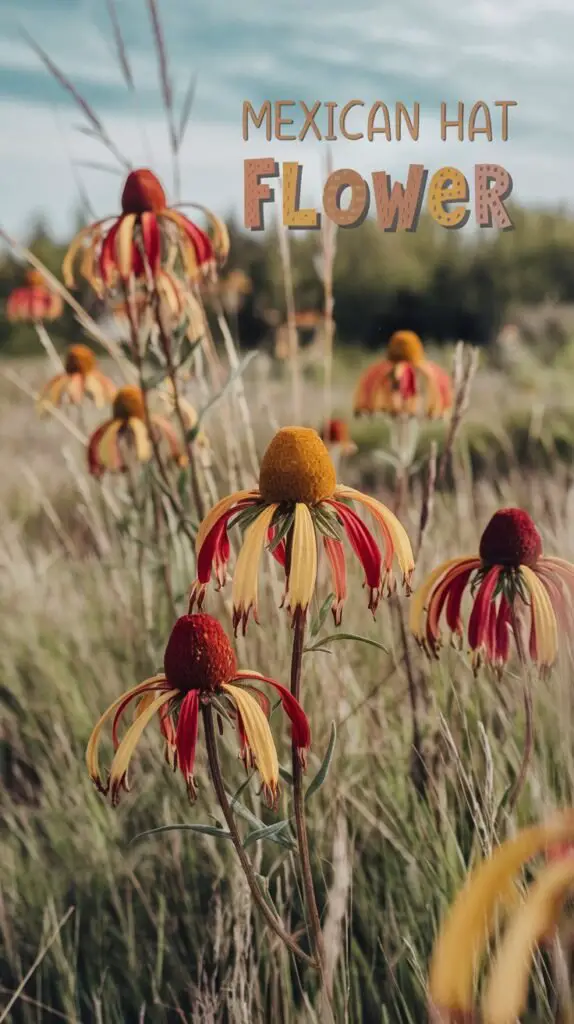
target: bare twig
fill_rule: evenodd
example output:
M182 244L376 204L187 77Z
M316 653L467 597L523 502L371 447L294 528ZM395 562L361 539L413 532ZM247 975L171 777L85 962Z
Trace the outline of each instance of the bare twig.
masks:
M44 958L46 954L75 910L75 906L70 906L67 911L60 920L51 936L41 948L36 958L9 1001L0 1014L0 1024L7 1019L10 1011L17 1001L24 989L26 985Z

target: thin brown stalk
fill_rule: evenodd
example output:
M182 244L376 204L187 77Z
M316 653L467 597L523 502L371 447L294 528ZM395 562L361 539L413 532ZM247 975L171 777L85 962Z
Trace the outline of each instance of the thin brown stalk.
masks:
M466 353L464 343L459 342L455 351L454 366L454 402L447 437L439 464L437 477L439 484L443 483L457 433L468 406L471 387L478 365L479 354L478 349L472 348Z
M293 418L295 424L300 424L302 411L301 380L301 374L299 352L299 341L296 322L296 311L289 241L285 228L279 221L277 226L280 254L282 263L287 325L289 344L289 359L291 371Z
M300 751L293 742L292 749L293 800L295 822L302 876L304 899L309 933L313 951L320 969L324 999L330 1003L325 972L325 954L321 922L317 904L312 872L305 811L305 804L303 784L303 765ZM296 610L294 618L290 684L291 692L297 701L301 701L302 662L305 638L305 614L300 610Z
M129 63L125 43L119 22L115 0L106 0L106 4L111 24L114 41L120 66L126 85L130 90L134 91L134 82Z
M431 521L434 508L434 504L436 487L437 465L437 445L435 441L431 441L430 450L425 479L421 509L417 542L415 552L415 561L419 557L426 532Z
M179 200L180 186L180 177L178 153L178 137L175 125L173 106L173 94L169 70L169 65L163 32L157 4L157 0L147 0L157 52L160 83L162 98L166 114L173 165L174 187L175 200Z
M428 771L422 747L422 733L419 715L419 695L409 643L409 637L402 605L398 594L394 594L392 600L396 613L403 649L403 656L408 688L409 701L411 713L412 730L410 771L413 784L420 797L426 794L428 782Z
M212 708L209 703L202 706L208 761L212 780L216 794L247 882L254 900L269 926L287 947L293 955L309 966L316 967L316 961L301 949L295 940L286 930L267 902L255 876L251 863L245 852L227 795L221 772Z
M40 58L49 72L72 97L92 126L94 132L101 142L126 170L130 170L132 166L118 149L107 133L102 122L91 106L68 78L41 47L26 31L21 29L23 36L34 51Z
M245 429L248 453L252 472L257 480L259 473L259 465L252 423L246 398L244 384L239 375L233 385L239 410ZM220 302L218 300L217 313L217 321L223 337L230 366L232 372L237 371L240 365L236 347Z
M330 420L332 413L332 381L334 332L335 328L334 319L333 272L336 249L336 224L329 218L323 217L321 228L322 250L322 272L324 296L324 419L326 423ZM332 173L332 157L330 149L327 156L327 177Z

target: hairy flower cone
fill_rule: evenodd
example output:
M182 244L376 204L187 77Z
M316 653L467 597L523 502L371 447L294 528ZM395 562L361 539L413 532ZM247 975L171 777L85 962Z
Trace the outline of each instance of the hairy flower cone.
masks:
M279 430L270 443L264 454L260 469L259 487L262 498L266 503L296 502L311 505L331 497L334 493L336 486L336 474L328 450L316 431L310 428L294 427L286 427Z
M169 684L184 693L193 690L209 691L217 689L234 677L237 670L236 658L228 638L220 623L208 614L199 613L180 617L175 624L167 644L164 657L164 671Z
M124 186L121 202L123 214L140 214L146 212L158 212L166 209L167 203L166 197L163 187L154 173L147 169L140 169L130 172Z
M397 331L390 338L387 349L387 357L390 361L395 363L402 362L408 362L414 365L421 363L425 357L423 345L418 335L411 331Z
M520 565L534 567L542 554L542 544L540 536L530 516L521 509L509 508L496 512L483 532L479 548L480 557L486 565L502 565L516 568Z
M26 272L25 279L27 285L32 286L46 285L46 283L43 274L39 271L35 269L31 269Z
M119 389L114 400L113 407L113 418L126 421L132 417L143 420L145 417L145 412L143 396L139 388L132 386L127 386Z
M85 375L95 369L97 360L94 353L85 345L79 344L71 346L67 351L65 362L65 370L70 375L78 373Z

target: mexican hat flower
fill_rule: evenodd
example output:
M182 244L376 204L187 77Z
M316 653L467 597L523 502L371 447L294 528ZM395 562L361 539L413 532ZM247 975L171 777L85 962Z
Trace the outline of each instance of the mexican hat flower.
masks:
M247 768L256 768L260 775L264 796L270 805L276 805L279 782L279 768L277 752L269 724L271 706L269 698L260 688L262 684L270 686L279 694L283 709L291 722L292 738L303 764L311 741L309 724L303 710L290 691L274 680L251 670L239 670L233 649L220 623L208 614L200 614L181 616L174 625L165 650L163 672L133 687L111 704L97 723L88 742L86 760L89 773L97 788L110 796L113 804L117 804L122 789L127 789L127 773L132 756L147 725L157 715L166 745L166 758L174 769L179 768L184 777L191 800L197 795L194 774L200 713L209 705L213 705L217 714L234 724L237 732L240 754ZM99 749L103 727L111 721L114 752L108 779L103 778L99 763ZM135 716L120 740L119 733L121 720L136 701Z
M35 270L29 270L26 274L26 283L12 291L8 297L6 305L6 317L11 322L25 321L32 322L53 321L61 316L63 311L63 301L60 295L49 288L40 272Z
M548 823L523 829L512 839L504 843L475 869L458 895L441 928L432 954L429 971L429 992L431 1004L431 1019L439 1024L513 1024L524 1011L528 992L528 977L534 951L554 928L565 897L574 884L574 861L570 858L544 867L521 903L514 880L526 863L553 845L574 840L574 811L566 810L556 814ZM480 1016L475 1010L474 984L478 959L485 953L489 937L494 934L499 910L506 910L507 925L497 956L490 963L485 982Z
M347 592L344 535L363 567L370 606L373 615L386 585L389 592L394 588L393 567L395 556L407 590L414 567L411 546L404 528L393 514L380 502L350 487L337 485L335 471L327 449L317 432L309 428L286 427L279 430L269 445L262 459L258 490L240 491L221 500L208 514L200 526L196 540L197 578L192 587L189 607L201 606L213 570L219 587L224 584L230 552L228 533L230 525L240 525L245 531L233 578L233 616L235 630L241 622L244 633L251 610L257 622L259 562L265 545L285 570L286 582L284 604L292 617L299 613L305 614L315 589L319 537L330 565L335 599L332 609L336 624L340 623ZM353 509L352 502L364 506L375 520L376 536Z
M355 454L357 450L357 446L351 439L347 422L339 418L335 418L327 421L323 426L321 430L320 435L325 444L329 449L342 455L350 455Z
M214 214L204 210L212 230L212 238L181 213L177 206L170 207L162 185L153 172L144 168L130 172L125 182L121 200L122 213L118 216L105 218L82 229L71 243L63 262L63 276L68 287L74 287L74 265L79 252L84 249L79 271L98 293L139 278L158 280L161 270L171 269L179 256L187 277L194 280L202 273L210 272L227 258L229 242L226 226Z
M131 327L132 321L145 339L157 322L171 342L174 332L180 332L192 342L199 340L205 332L205 324L203 311L197 298L174 274L166 270L160 270L152 292L145 278L135 280L133 290L128 299L122 291L109 293L106 298L106 303L118 326L126 329L127 337L131 339Z
M70 347L66 353L64 365L65 372L54 376L42 389L39 399L39 407L42 411L48 403L57 406L66 401L78 406L85 396L92 399L96 407L100 408L113 401L117 391L116 385L98 369L96 356L91 349L81 343Z
M121 472L127 469L130 456L139 462L146 462L151 459L153 448L146 422L144 400L140 389L133 386L124 386L117 391L113 404L112 417L99 426L90 439L88 446L88 466L92 475L99 477L106 471ZM166 443L171 458L179 465L185 465L186 457L183 451L176 431L166 418L152 413L150 417L152 429L156 432L158 443L163 439Z
M461 609L464 592L470 591L472 606L467 627L467 641L476 665L483 660L500 672L509 659L511 635L523 650L522 633L526 627L528 635L527 649L531 660L543 671L549 669L556 659L558 623L569 633L573 625L574 566L560 558L543 556L541 538L530 516L520 509L508 508L496 512L483 532L478 555L451 559L434 570L413 596L410 613L411 628L418 641L430 652L437 653L441 643L440 619L443 612L452 634L462 639L464 631Z
M398 331L393 334L387 347L386 358L372 365L361 375L355 392L354 407L355 415L385 413L392 416L404 415L434 419L443 417L452 407L453 400L452 385L449 375L439 366L426 358L421 339L412 331Z

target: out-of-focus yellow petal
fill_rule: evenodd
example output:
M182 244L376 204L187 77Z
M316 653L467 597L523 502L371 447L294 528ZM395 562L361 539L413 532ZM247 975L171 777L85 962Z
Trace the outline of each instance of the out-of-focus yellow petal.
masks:
M234 505L248 498L252 498L254 502L261 499L259 491L251 491L244 490L236 492L222 499L211 509L202 522L199 527L196 539L196 553L200 550L206 537L209 533L217 521Z
M530 592L532 603L532 613L534 617L536 634L538 661L541 667L546 668L550 667L556 659L558 647L557 624L556 619L548 593L534 572L529 566L520 565L520 571Z
M250 610L253 609L254 618L257 622L257 608L259 565L263 549L266 542L270 524L278 505L272 504L263 508L259 515L246 531L233 576L232 595L234 611L233 615L235 627L241 619L245 630Z
M471 1013L473 1002L473 978L477 958L482 952L495 923L497 907L512 893L513 879L527 861L553 844L574 837L574 811L568 810L558 814L548 823L524 829L517 837L503 844L471 874L464 888L458 896L443 925L433 951L429 974L429 992L435 1006L445 1011Z
M147 691L156 684L165 680L165 676L160 674L134 686L119 697L108 707L99 720L91 733L86 750L86 763L89 774L93 781L99 785L101 781L98 756L102 730L104 726L112 717L120 705L128 698Z
M98 456L99 460L103 466L113 472L121 469L121 458L118 447L118 434L123 425L122 421L116 420L112 420L109 425L102 435L98 447Z
M470 560L474 556L467 556L460 558L454 558L444 562L432 571L414 593L410 602L409 615L409 628L419 642L423 640L425 632L423 616L426 604L431 592L441 577L454 567Z
M248 744L255 758L259 773L264 784L275 797L277 791L279 776L279 768L277 752L267 718L257 701L247 690L229 684L225 684L221 687L230 695L240 714Z
M308 506L302 503L296 503L295 510L293 534L287 590L285 601L287 608L293 613L298 609L306 610L310 603L315 589L317 570L317 541L312 516Z
M513 1024L526 1008L529 979L533 955L538 943L556 927L564 899L574 884L574 862L570 857L548 866L539 876L537 882L530 888L526 901L513 916L488 977L482 1005L484 1024Z
M118 794L127 773L132 756L144 730L150 721L163 705L177 695L179 691L175 688L162 693L153 700L130 726L118 747L111 764L109 781L112 798L112 802L117 802Z
M133 269L133 232L136 219L136 214L125 214L122 218L114 243L116 248L116 260L119 272L122 278L126 279L130 277Z
M396 516L383 504L370 496L350 487L340 484L336 489L335 498L346 498L358 502L367 508L381 527L384 537L384 527L389 532L394 548L394 552L396 556L405 581L408 585L412 576L415 567L414 558L410 541L404 528Z
M131 417L128 422L134 440L138 461L142 462L146 462L150 460L152 455L152 448L146 424L140 419L136 417Z
M48 405L58 406L63 396L62 395L68 384L68 373L62 373L51 379L45 386L38 397L37 404L37 411L41 414L45 412Z
M85 378L84 384L86 393L92 397L92 398L97 409L102 408L105 404L106 397L103 384L101 379L101 375L97 373L88 373Z
M75 237L72 241L63 260L62 267L62 273L65 285L69 288L73 288L75 283L73 268L74 261L77 254L85 239L93 236L98 225L94 223L82 229ZM94 239L92 238L92 246Z

